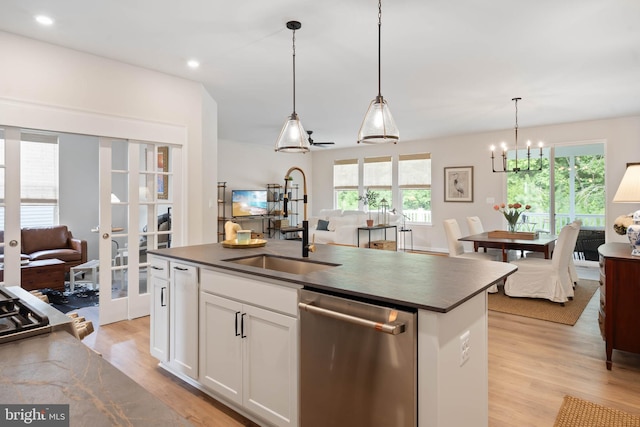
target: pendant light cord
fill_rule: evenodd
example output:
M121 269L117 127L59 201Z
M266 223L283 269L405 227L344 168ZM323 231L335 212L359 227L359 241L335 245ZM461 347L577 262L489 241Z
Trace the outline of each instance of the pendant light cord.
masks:
M518 101L522 98L513 98L513 101L515 101L515 167L518 168Z
M293 55L292 53L293 61L293 115L297 114L296 113L296 82L295 75L296 77L295 69L296 71L295 62L296 53L295 48L295 29L293 29L293 34L292 38L293 44L292 49Z
M381 0L379 0L378 3L378 59L378 76L379 74L378 83L378 96L381 97L381 41L381 14L382 16L381 7Z

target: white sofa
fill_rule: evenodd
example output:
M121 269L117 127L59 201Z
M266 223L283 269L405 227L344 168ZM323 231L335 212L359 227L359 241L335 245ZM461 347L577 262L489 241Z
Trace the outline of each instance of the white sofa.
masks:
M331 243L335 244L356 246L358 241L358 227L366 227L366 221L369 217L369 214L363 211L351 210L342 210L324 209L319 211L318 215L309 218L309 239L311 240L315 234L315 243L320 244L324 244ZM389 225L397 225L399 215L389 214ZM360 240L360 247L366 247L368 243L367 238L367 233L362 233ZM317 230L319 220L328 221L327 230ZM373 212L372 216L374 223L377 218L377 213Z

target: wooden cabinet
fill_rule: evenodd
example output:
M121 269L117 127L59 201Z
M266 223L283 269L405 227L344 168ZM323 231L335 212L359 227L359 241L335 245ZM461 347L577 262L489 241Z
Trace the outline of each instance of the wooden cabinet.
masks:
M599 320L601 332L606 343L606 367L610 370L612 366L612 353L614 349L636 353L640 353L640 336L637 332L640 328L640 311L637 304L640 300L640 258L631 256L631 246L623 243L608 243L599 247L601 296L599 314Z
M150 312L150 354L162 362L167 362L169 358L169 262L164 259L158 258L154 256L149 256L148 276L150 281L150 285L152 301Z
M298 358L297 335L297 290L203 269L200 302L200 382L209 389L276 426L296 426L298 422L297 383Z

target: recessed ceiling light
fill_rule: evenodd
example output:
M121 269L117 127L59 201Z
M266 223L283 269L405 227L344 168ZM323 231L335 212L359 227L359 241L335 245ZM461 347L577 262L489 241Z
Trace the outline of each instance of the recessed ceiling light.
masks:
M53 19L47 16L43 15L39 15L35 17L35 18L37 22L43 25L49 26L53 24L54 23Z
M188 67L195 69L199 67L200 65L199 61L195 60L192 59L187 62Z

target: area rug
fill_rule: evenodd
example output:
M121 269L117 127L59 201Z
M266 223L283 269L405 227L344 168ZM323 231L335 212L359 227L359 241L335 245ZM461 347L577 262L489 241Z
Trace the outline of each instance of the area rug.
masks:
M565 396L561 407L554 424L554 427L640 427L640 416L633 415L622 411L600 405L571 396Z
M575 324L599 286L599 281L580 279L575 289L575 294L573 299L565 303L564 307L557 303L544 299L523 298L511 297L504 294L504 290L501 286L498 293L489 294L488 301L488 309L494 311L506 313L574 326Z
M54 291L50 289L44 289L40 291L47 296L51 305L55 308L63 313L67 313L80 308L94 306L98 306L99 300L99 291L88 289L83 286L77 286L73 293L68 291L68 285L66 285L66 291L64 292Z

